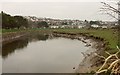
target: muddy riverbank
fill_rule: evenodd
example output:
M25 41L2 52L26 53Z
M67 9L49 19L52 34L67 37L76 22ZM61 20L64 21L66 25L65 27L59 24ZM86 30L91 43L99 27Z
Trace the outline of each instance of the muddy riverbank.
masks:
M28 30L26 31L13 32L3 33L2 36L2 40L0 42L2 42L2 44L4 44L9 43L18 39L21 37L23 37L29 34L43 33L45 33L47 35L52 33L47 31L41 30L32 30L34 31L30 30Z
M83 42L83 44L84 42L86 47L91 46L89 50L88 50L84 53L82 53L84 57L84 58L77 68L76 68L75 72L78 73L94 73L98 68L99 70L99 67L105 62L103 61L102 60L102 59L96 56L95 53L100 54L100 55L103 54L104 50L109 47L107 45L108 42L105 41L105 39L98 37L96 37L92 35L80 33L79 34L69 33L55 32L54 31L53 35L58 37L62 37L74 39L77 39ZM88 40L91 42L86 41Z
M26 32L12 32L8 33L2 34L2 42L1 40L2 44L5 44L11 42L20 38L21 37L25 36L25 35L29 33Z

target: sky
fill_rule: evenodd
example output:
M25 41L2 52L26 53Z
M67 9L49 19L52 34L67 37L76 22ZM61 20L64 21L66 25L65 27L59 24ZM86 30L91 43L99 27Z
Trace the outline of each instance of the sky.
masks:
M103 7L101 3L99 2L104 1L106 0L68 0L70 1L66 0L3 0L0 5L1 7L0 6L0 11L4 11L4 12L9 14L12 15L16 15L29 16L44 17L58 19L71 19L88 20L115 20L109 16L108 16L104 14L103 15L101 11L100 13L100 8Z

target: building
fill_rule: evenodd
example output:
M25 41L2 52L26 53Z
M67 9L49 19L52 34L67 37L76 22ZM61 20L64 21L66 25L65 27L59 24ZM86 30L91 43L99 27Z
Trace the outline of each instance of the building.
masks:
M100 26L96 24L92 24L94 25L91 25L91 27L95 28L99 28Z
M59 28L59 26L51 26L49 27L54 29L56 28Z

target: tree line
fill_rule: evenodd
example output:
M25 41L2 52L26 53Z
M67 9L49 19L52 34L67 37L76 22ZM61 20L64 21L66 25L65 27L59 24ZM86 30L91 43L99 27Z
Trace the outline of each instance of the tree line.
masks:
M25 17L19 16L12 16L8 14L7 14L2 11L0 14L2 17L2 28L6 29L15 28L26 27L27 28L28 27L28 23L27 19L23 18Z
M21 16L12 16L8 14L7 14L2 11L0 14L1 17L2 15L2 28L5 29L11 29L15 28L19 29L20 28L25 28L23 29L28 28L29 28L33 25L35 25L36 29L37 28L49 27L47 22L43 21L35 23L33 23L27 20L25 17Z

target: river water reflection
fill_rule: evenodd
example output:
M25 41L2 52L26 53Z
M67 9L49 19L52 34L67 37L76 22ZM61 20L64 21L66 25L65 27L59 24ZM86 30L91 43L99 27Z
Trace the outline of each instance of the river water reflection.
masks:
M73 73L75 70L72 68L74 67L78 68L77 67L82 60L83 58L83 54L82 56L81 52L86 52L84 51L88 50L88 47L85 47L83 42L79 41L74 39L74 40L66 38L58 37L53 37L43 34L31 34L33 35L28 35L14 41L10 43L6 44L2 46L2 57L3 69L2 67L3 73Z

